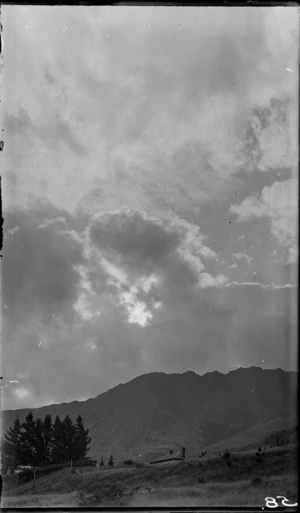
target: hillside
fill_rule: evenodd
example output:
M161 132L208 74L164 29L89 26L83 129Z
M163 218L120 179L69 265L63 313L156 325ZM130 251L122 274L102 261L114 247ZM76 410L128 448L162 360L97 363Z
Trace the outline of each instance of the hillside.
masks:
M266 370L256 367L238 369L227 374L213 372L200 376L191 371L181 374L150 373L138 377L125 384L121 384L106 392L86 401L56 404L32 410L36 417L43 417L49 412L53 418L57 415L63 417L68 414L72 419L81 414L92 438L90 455L97 458L108 455L112 452L117 459L128 455L146 460L166 450L183 446L187 447L187 454L238 435L242 437L245 430L271 422L273 432L295 424L296 420L289 420L296 416L297 374L293 372L286 372L280 369ZM29 410L8 410L3 412L3 430L7 429L18 414L22 421ZM258 428L256 434L250 433L251 440L260 439L269 431Z
M112 469L100 469L87 468L73 473L69 467L37 479L35 485L35 494L32 493L32 482L17 485L17 476L4 475L4 507L39 507L62 505L67 506L94 506L98 505L123 506L204 506L265 505L265 495L276 497L279 488L281 494L288 498L291 504L297 500L297 462L295 446L285 446L267 450L262 463L257 463L254 450L233 451L230 466L226 465L222 456L218 455L201 459L197 458L172 464L165 464L157 466L147 465L138 468L134 465L127 467L120 465Z

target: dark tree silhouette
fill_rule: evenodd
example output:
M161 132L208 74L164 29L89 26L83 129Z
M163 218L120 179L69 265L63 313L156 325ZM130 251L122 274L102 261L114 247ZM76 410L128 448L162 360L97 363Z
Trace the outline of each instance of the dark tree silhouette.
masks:
M56 416L53 426L52 434L51 451L51 460L53 464L60 463L64 462L65 449L64 445L63 428L63 424L59 416Z
M62 432L64 445L63 456L63 462L70 462L74 459L75 451L75 427L70 417L67 415L63 421L62 426Z
M1 442L1 461L3 473L6 473L9 467L14 468L18 465L21 459L21 424L18 416L17 416L12 427L8 431L4 436Z
M109 459L108 465L111 466L115 465L114 464L113 457L112 454Z
M257 452L256 450L255 458L258 463L262 463L265 454L261 447L258 447Z
M55 464L75 463L79 461L83 464L94 464L95 460L90 460L86 457L91 439L88 435L89 430L85 429L83 421L80 415L77 417L75 426L68 414L63 421L57 415L53 425L51 415L46 415L44 419L34 419L31 411L26 417L25 422L20 423L19 417L16 418L13 425L4 436L1 442L1 461L3 472L6 474L9 468L14 469L19 465L29 465L33 467Z
M51 415L47 413L44 419L44 430L43 434L44 438L45 460L45 464L49 464L51 461L51 455L52 435L53 429Z
M75 461L83 460L86 456L88 452L91 439L88 435L90 430L84 428L84 424L81 416L79 415L76 420L74 435L74 457Z
M37 419L35 425L35 431L34 433L35 437L34 442L35 456L34 460L36 465L42 465L45 463L46 455L45 451L44 430L44 424L42 420L41 419Z
M25 422L22 423L21 438L21 459L20 463L27 465L35 466L37 462L36 447L35 439L36 433L35 429L36 425L36 421L34 420L32 412L29 412L25 419Z

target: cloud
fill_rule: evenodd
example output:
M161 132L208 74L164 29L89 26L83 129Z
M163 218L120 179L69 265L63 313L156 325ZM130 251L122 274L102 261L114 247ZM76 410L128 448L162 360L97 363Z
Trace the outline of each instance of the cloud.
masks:
M233 269L238 267L238 261L245 260L250 267L253 258L246 254L241 252L236 252L238 253L233 253L232 257L233 255L234 263L228 267L231 269Z
M108 271L121 285L128 281L124 273L128 272L137 279L144 276L148 277L156 285L169 269L180 269L183 277L193 283L204 287L223 284L227 279L221 274L214 278L206 272L202 273L205 268L204 260L218 260L218 256L214 251L204 244L205 237L202 235L199 227L180 218L173 214L161 219L150 216L141 211L131 211L127 210L115 213L102 213L94 216L89 223L88 235L91 243L99 249L104 262L104 266Z
M52 218L47 208L42 216L42 210L16 214L5 219L5 239L11 237L4 261L3 307L3 332L2 364L8 375L22 377L22 384L18 388L29 391L30 395L23 391L16 393L9 386L3 390L3 407L33 407L42 404L88 398L104 391L139 374L156 370L167 372L180 372L191 369L201 373L216 369L225 372L237 367L245 359L257 364L263 358L267 365L291 366L286 358L286 344L293 344L293 336L297 313L293 302L294 288L286 286L281 288L227 283L220 272L212 274L205 267L212 262L218 264L219 256L204 243L204 235L191 223L185 222L174 216L158 219L140 212L125 211L93 216L81 231L78 226L84 227L83 220L70 219L64 213L56 212ZM186 258L190 251L199 262L199 270ZM254 311L255 330L248 325L249 309ZM209 249L203 251L209 258L202 256L203 246ZM178 250L185 247L185 253Z
M270 350L274 362L286 364L283 356L289 313L273 299L291 293L289 267L296 257L294 184L288 181L295 177L298 87L298 11L294 8L162 8L127 7L4 6L5 63L1 92L4 106L4 127L7 137L3 161L3 199L5 214L5 245L3 287L4 337L3 366L27 377L24 386L33 396L22 399L21 405L92 396L136 374L160 368L165 371L227 369L236 366L235 355L253 360ZM264 219L264 223L248 226L242 240L231 235L233 224L227 223L229 203L238 220ZM288 264L283 271L284 276L275 282L282 268L274 264L268 229ZM252 327L246 317L253 306L245 303L249 293L256 309L254 320L259 327L251 340ZM263 316L271 296L277 321ZM245 285L253 268L257 281L269 287ZM244 255L251 255L252 269L244 265L229 269L226 262L250 263ZM17 398L7 389L12 405ZM286 289L277 288L286 279Z
M238 173L243 169L253 168L258 140L259 165L264 171L293 163L296 116L297 73L287 73L285 68L297 69L297 15L295 9L267 8L232 9L220 8L129 8L91 7L87 8L11 6L3 11L8 65L4 69L5 128L9 136L3 162L8 171L4 179L6 209L12 204L31 205L35 197L47 200L73 213L78 208L93 212L129 205L131 209L146 209L150 214L171 209L180 214L184 210L192 212L204 203L224 199L239 187Z
M17 387L14 392L18 399L19 400L28 399L31 395L30 391L28 390L24 387Z
M239 222L248 221L254 218L266 217L270 220L271 226L271 234L280 246L288 247L290 251L290 259L295 256L296 252L297 232L298 192L298 180L292 178L280 182L276 181L270 186L265 186L262 190L260 197L252 195L246 198L238 205L232 205L230 209L233 214L236 214Z
M288 283L281 285L269 284L265 284L258 282L240 282L234 281L232 282L226 283L225 287L240 287L238 286L246 287L248 286L259 287L267 289L278 289L293 288L297 287L297 285Z
M228 280L223 274L219 274L215 277L213 277L209 274L204 272L205 273L201 273L200 279L200 283L203 288L209 287L212 286L216 286L225 284Z
M251 172L257 169L264 172L281 170L287 168L296 169L298 157L298 149L296 141L296 136L298 129L298 118L297 114L298 108L298 100L293 96L280 98L276 97L270 98L268 105L254 105L250 117L247 121L245 127L242 132L242 153L245 159L242 167L243 171Z
M10 315L10 321L14 324L29 322L33 315L37 323L41 317L43 323L52 322L52 316L59 318L67 314L70 309L70 303L76 298L79 275L73 266L83 261L83 248L78 236L75 237L72 230L67 230L61 218L40 224L40 219L31 213L21 212L15 215L11 214L5 215L4 230L4 244L5 248L3 264L5 270L2 284L3 290L4 304ZM18 231L13 228L17 223Z

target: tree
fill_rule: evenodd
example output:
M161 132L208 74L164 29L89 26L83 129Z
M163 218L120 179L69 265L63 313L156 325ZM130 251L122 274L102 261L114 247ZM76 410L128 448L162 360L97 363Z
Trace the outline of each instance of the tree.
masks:
M231 454L229 450L228 449L223 453L222 457L224 460L227 466L230 467L232 464L231 458Z
M257 452L256 450L255 458L258 463L262 463L262 462L264 458L264 454L265 456L264 452L261 447L258 447Z
M63 424L59 416L56 416L53 426L52 432L51 453L51 460L53 464L59 463L63 463L64 461L65 452L64 441Z
M104 465L104 461L103 456L101 456L100 465L102 468Z
M35 464L40 466L40 465L44 464L46 457L45 451L44 430L44 424L42 420L41 419L37 419L35 425L35 429L34 450L35 448L34 455L34 462Z
M21 424L18 416L17 416L12 427L8 431L4 436L1 442L1 456L2 472L6 473L9 467L14 468L20 463L22 458L21 451Z
M88 436L89 430L84 428L84 424L81 416L79 415L76 420L74 440L74 458L76 462L85 458L89 450L89 445L92 439Z
M67 415L63 421L62 426L62 434L64 446L63 455L63 462L70 462L74 459L75 451L75 427L69 415Z
M44 456L44 460L45 464L49 464L51 461L51 455L52 435L53 428L52 423L52 419L50 414L46 414L44 420L44 434L43 432L44 440L44 450L45 448Z
M113 457L112 454L109 459L108 465L111 466L115 465L114 464Z
M35 466L37 461L36 454L36 447L35 440L36 432L35 430L36 422L34 419L31 410L27 416L26 416L25 420L22 424L21 437L21 463L28 465Z

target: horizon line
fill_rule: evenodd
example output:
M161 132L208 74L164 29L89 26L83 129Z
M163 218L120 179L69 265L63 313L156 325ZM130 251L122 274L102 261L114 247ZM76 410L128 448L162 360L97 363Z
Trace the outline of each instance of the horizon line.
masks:
M285 370L280 367L274 368L265 368L258 366L252 365L247 367L239 366L236 368L227 372L223 372L216 370L207 372L203 374L200 374L192 370L188 370L181 372L175 372L153 371L147 372L136 376L132 378L125 382L121 382L114 386L100 393L93 397L89 397L85 399L74 399L70 401L64 401L56 404L56 402L33 407L15 408L4 409L0 412L6 412L22 410L30 410L28 411L36 410L53 406L60 406L68 404L77 403L83 403L95 399L101 395L105 394L118 387L124 385L128 384L132 381L151 374L163 374L167 376L176 375L181 375L185 374L190 373L194 374L200 377L203 377L209 374L216 373L225 376L233 372L236 372L242 369L244 370L249 369L259 369L263 371L274 371L279 370L286 373L293 373L297 374L299 372L296 370Z

